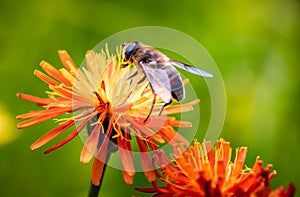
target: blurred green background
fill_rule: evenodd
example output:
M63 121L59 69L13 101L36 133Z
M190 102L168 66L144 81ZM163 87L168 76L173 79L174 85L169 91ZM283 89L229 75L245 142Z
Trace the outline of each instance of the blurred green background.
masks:
M33 76L33 70L38 68L39 61L45 59L60 69L61 65L57 53L57 49L66 49L77 64L80 64L86 51L93 48L98 42L115 33L132 27L150 25L171 27L187 33L197 40L207 49L218 65L225 83L227 98L227 116L221 136L230 141L233 147L248 146L247 166L252 166L256 156L260 155L265 164L272 163L278 174L271 181L274 188L292 181L298 186L300 185L299 154L300 130L300 109L299 100L300 96L299 33L300 10L299 1L288 0L244 1L233 0L219 1L203 1L191 0L182 2L168 1L70 1L33 1L1 0L0 5L0 138L0 196L85 196L89 186L91 166L79 163L79 159L82 143L78 137L66 146L46 156L42 154L43 148L32 153L28 147L37 138L54 126L51 121L21 131L17 130L15 116L37 108L31 103L23 101L15 96L17 92L29 93L34 95L45 96L46 85ZM109 167L104 181L101 196L130 196L134 194L142 195L133 191L133 186L124 185L121 172ZM139 174L135 179L135 184L141 186L148 185L145 178ZM202 107L209 106L206 101L209 97L198 92Z

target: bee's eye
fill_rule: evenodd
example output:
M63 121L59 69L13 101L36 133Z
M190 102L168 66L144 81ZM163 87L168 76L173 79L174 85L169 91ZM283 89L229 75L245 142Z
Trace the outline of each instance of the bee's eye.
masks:
M125 60L129 60L130 57L133 51L134 50L127 50L126 52L125 50L125 54L124 58Z
M126 47L124 55L124 59L127 60L129 60L132 54L136 48L137 47L137 43L134 42L132 43Z

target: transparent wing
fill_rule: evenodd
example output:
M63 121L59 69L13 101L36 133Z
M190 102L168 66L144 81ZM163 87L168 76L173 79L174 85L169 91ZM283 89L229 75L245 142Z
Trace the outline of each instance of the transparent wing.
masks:
M171 101L171 87L169 78L167 74L164 70L156 68L155 69L157 62L155 61L151 61L153 62L145 63L141 62L140 64L142 67L146 76L148 79L150 83L150 85L154 93L160 97L165 103L170 103Z
M189 72L200 76L207 77L212 77L214 76L210 73L206 71L196 67L188 65L184 63L173 60L170 60L171 63L175 66L185 70Z

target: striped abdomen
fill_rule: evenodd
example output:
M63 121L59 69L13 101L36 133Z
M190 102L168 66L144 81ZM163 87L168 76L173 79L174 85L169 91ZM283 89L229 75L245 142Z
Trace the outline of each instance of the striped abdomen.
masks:
M180 75L178 71L172 66L170 65L165 67L165 70L168 75L170 81L171 89L171 93L173 98L177 101L182 101L180 100L184 99L185 95L184 85Z

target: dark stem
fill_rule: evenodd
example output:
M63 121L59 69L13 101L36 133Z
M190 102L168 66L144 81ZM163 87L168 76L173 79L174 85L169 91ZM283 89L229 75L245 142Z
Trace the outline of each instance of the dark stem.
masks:
M102 184L105 173L107 166L107 162L108 162L111 155L112 154L111 151L108 151L107 154L106 161L104 165L102 175L100 180L100 184L99 185L95 185L91 183L90 186L89 190L88 197L98 197L99 192Z
M102 174L99 185L95 185L91 183L88 194L88 197L98 197L99 193L103 180L108 162L112 153L116 152L118 149L117 143L116 139L110 139L108 143L107 153L106 156L106 160L103 169ZM105 138L106 137L106 133L103 133L102 130L99 137L98 148L99 149ZM103 127L105 131L106 131L109 126L110 118L110 116L107 116L103 122ZM89 136L95 127L94 125L88 124L87 128L88 134ZM93 121L93 122L97 121L98 117L96 115ZM112 136L116 134L116 131L113 130Z
M103 174L100 180L100 184L99 185L95 185L91 183L89 190L88 197L98 197L99 192L102 184L103 179L107 165L105 163L104 165Z
M88 197L98 197L98 195L99 193L102 180L102 177L101 180L100 185L96 186L98 185L94 185L91 183L89 190Z

